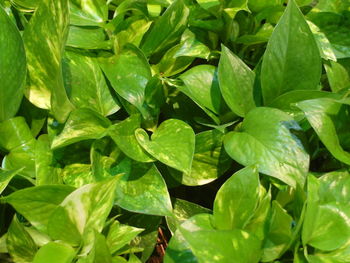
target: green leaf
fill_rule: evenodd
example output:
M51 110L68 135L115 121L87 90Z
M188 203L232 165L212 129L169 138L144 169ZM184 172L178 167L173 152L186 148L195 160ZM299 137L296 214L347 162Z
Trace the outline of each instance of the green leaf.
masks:
M196 256L199 262L220 262L224 263L235 262L250 263L259 262L260 256L260 241L252 235L244 231L236 229L234 230L216 230L211 226L210 221L211 215L207 214L201 214L193 217L183 223L179 229L192 250L194 255Z
M169 194L164 180L154 164L149 163L138 163L126 158L110 171L116 175L118 183L117 183L115 204L129 211L147 214L164 216L165 215L171 215L172 208Z
M71 165L66 165L63 169L60 174L64 183L65 184L78 188L90 183L94 183L95 179L92 174L91 169L91 165L89 164L80 164L76 163Z
M147 57L160 52L174 44L185 29L187 24L189 13L189 8L185 4L183 0L176 0L166 10L162 15L155 23L148 34L145 37L141 46L141 48Z
M33 140L34 138L24 118L22 117L15 117L0 123L0 132L3 136L0 136L0 147L6 150L6 151L10 151L20 146Z
M315 91L307 90L297 90L293 91L290 91L283 94L276 98L270 105L270 107L272 107L280 109L286 112L291 112L300 111L299 109L295 107L295 104L302 101L307 100L313 99L324 98L341 99L342 96L339 94L323 91L319 91L313 90Z
M349 225L350 210L347 205L349 197L344 193L349 186L348 179L348 173L343 174L339 173L330 174L327 174L318 179L310 175L308 179L308 192L307 207L302 232L302 238L303 244L308 244L323 251L330 251L341 248L348 242L348 238L350 234L350 223ZM325 191L328 186L331 191ZM329 180L335 179L334 183Z
M344 150L341 143L342 143L337 133L338 128L342 126L344 121L335 123L334 120L337 120L337 116L342 114L347 114L347 106L335 100L324 98L319 99L308 100L297 103L296 106L304 112L305 116L312 127L320 139L333 156L337 159L347 164L350 164L350 153ZM348 118L345 115L344 118ZM344 126L345 131L346 133L346 129ZM347 133L344 135L347 136Z
M347 88L349 88L350 84L350 74L342 64L338 62L332 61L328 62L330 63L325 63L324 65L327 75L330 86L332 91L334 92L338 92Z
M108 134L117 145L123 152L126 155L130 158L140 162L150 162L155 161L139 144L135 136L135 130L139 128L141 124L141 120L140 115L131 115L130 117L118 123L111 126L108 130Z
M30 102L40 108L47 109L51 109L56 119L60 122L64 122L68 116L69 112L72 110L72 106L68 99L63 83L61 61L68 31L69 12L68 11L68 0L43 0L40 4L24 31L23 38L26 50L28 71L29 75L28 85L26 91L26 96Z
M194 263L198 263L197 259L194 255L188 243L184 238L180 231L178 229L171 238L167 248L166 251L164 258L164 263L175 263L179 262Z
M205 59L209 59L208 58L210 54L210 49L205 45L196 39L196 35L189 30L185 30L181 38L181 42L169 49L164 55L159 63L155 67L159 72L163 76L172 76L181 72L187 68L193 61L196 57Z
M280 6L284 3L283 2L282 0L249 0L248 3L249 9L254 12L259 12L270 7L279 6Z
M100 115L94 111L86 108L82 108L73 111L70 115L61 133L53 139L51 147L55 149L69 145L83 140L94 139L98 139L104 137L106 134L107 128L111 125L110 121L106 118Z
M70 15L70 23L74 25L87 26L95 26L100 25L107 19L108 15L108 9L106 1L100 0L88 0L90 1L82 0L71 0L69 13Z
M188 96L197 104L202 108L206 108L214 113L219 114L224 103L222 99L218 81L217 76L217 72L215 67L210 65L199 65L188 70L179 77L184 83L186 85L178 87L179 90L184 93Z
M10 204L14 207L16 211L23 215L31 224L41 231L46 232L47 223L51 214L54 210L64 199L64 198L74 190L72 187L63 185L47 185L43 186L37 186L24 189L16 191L8 196L4 197L4 201Z
M55 167L53 152L50 148L50 143L49 139L47 135L41 135L38 139L36 143L35 152L35 167L36 181L36 185L57 184L61 183L61 179L59 176L59 168Z
M345 204L350 201L350 196L347 194L350 190L350 181L349 172L345 170L341 170L339 171L334 171L323 175L318 179L320 182L320 186L318 190L319 198L320 202L322 203L337 202Z
M126 225L121 224L117 221L115 220L109 227L108 232L106 236L106 241L110 251L112 255L113 254L124 246L130 243L137 235L143 231L145 230L143 229L134 227Z
M227 169L229 169L231 162L231 160L224 149L223 142L224 134L217 130L209 130L196 134L195 139L195 150L194 154L190 173L182 173L175 170L171 169L170 170L171 175L178 181L185 185L192 186L203 185L211 182L223 175Z
M325 34L313 23L309 21L307 21L308 25L309 25L310 29L314 35L315 39L319 49L321 57L324 59L334 61L338 60L337 59L335 53L333 50L332 46Z
M95 262L108 263L112 263L113 261L111 253L107 245L105 236L96 232L94 232L92 248L87 256L83 257L78 260L78 263L86 263Z
M239 116L245 116L249 111L255 107L255 104L253 96L253 89L255 77L255 73L238 57L234 54L226 47L222 44L222 50L218 70L218 76L220 85L220 89L223 97L225 101L229 107L233 112Z
M69 263L73 262L73 259L76 253L74 249L71 247L67 245L60 243L50 242L45 245L39 249L34 258L33 263L44 263L48 262L53 263Z
M0 169L0 194L4 191L7 186L14 176L18 174L18 172L22 170L23 169L12 170L8 170L10 171Z
M180 225L188 219L193 216L197 214L207 213L211 213L211 210L210 210L199 205L188 201L176 198L173 203L174 208L173 209L173 216L171 217L166 217L167 224L171 232L174 233L179 225Z
M141 19L135 21L128 26L129 27L115 35L118 42L118 45L119 49L123 49L123 47L129 43L130 43L138 47L139 47L141 41L143 36L147 32L150 27L152 23L152 22L145 19ZM120 4L119 7L121 6Z
M77 48L88 49L110 49L112 45L110 40L106 40L106 36L104 30L101 28L89 28L73 26L69 26L69 32L66 44L66 46Z
M217 193L215 198L213 212L213 223L217 229L224 230L232 230L237 228L242 229L246 226L255 210L259 200L259 177L257 169L254 167L247 167L233 174L221 187Z
M151 77L151 70L147 60L141 50L130 44L125 46L122 52L117 55L106 58L100 59L100 65L115 91L123 98L142 112L142 109L144 101L145 90L147 83ZM128 64L128 68L124 66Z
M0 100L0 122L6 120L15 116L19 108L23 95L26 73L26 59L24 45L20 33L15 25L8 16L1 6L0 9L0 50L4 50L0 54L0 59L1 63L0 72L1 93Z
M269 221L267 225L267 230L266 235L263 246L263 250L262 261L265 262L269 262L279 258L285 250L289 244L292 238L292 228L291 230L293 218L283 209L277 201L272 202L271 214L269 218Z
M22 224L18 220L17 216L14 216L10 226L8 230L6 243L8 251L11 256L15 262L26 263L31 263L33 259L35 252L36 254L37 247L33 240Z
M160 125L152 135L150 141L148 134L142 129L137 129L135 132L136 138L143 148L156 159L178 170L186 173L190 173L195 147L195 135L192 129L189 125L182 121L174 119L168 119L160 124Z
M293 187L297 185L303 185L309 165L309 157L300 141L292 132L292 130L298 131L302 128L288 115L280 110L264 107L260 107L249 112L243 122L240 130L228 133L225 137L224 141L224 145L227 152L234 160L246 166L257 164L259 172L272 176Z
M49 221L48 228L50 236L55 239L64 240L73 244L75 244L78 239L80 234L81 238L84 234L89 234L90 231L96 231L100 233L104 227L105 221L110 212L113 205L117 180L113 178L101 182L89 184L79 188L67 196L56 210L52 214ZM65 233L64 229L66 225L71 225L73 224L78 232L78 237L71 235L67 241L65 239L69 233Z
M318 249L326 251L331 251L339 248L343 246L348 242L348 238L350 234L350 225L349 221L350 215L350 210L347 205L340 205L336 203L326 203L328 204L318 206L316 214L312 215L307 215L306 217L310 216L309 218L305 218L304 229L309 228L307 232L303 232L303 241L308 244Z
M118 111L120 108L111 93L101 70L97 62L96 58L91 57L87 54L85 55L74 52L70 52L66 51L65 54L64 74L65 78L65 85L69 95L69 98L76 108L89 108L99 113L104 116L110 115Z
M299 9L293 0L290 0L286 9L269 40L262 64L261 80L263 96L265 104L269 104L276 97L288 91L295 90L317 90L321 72L321 60L318 48L312 33Z

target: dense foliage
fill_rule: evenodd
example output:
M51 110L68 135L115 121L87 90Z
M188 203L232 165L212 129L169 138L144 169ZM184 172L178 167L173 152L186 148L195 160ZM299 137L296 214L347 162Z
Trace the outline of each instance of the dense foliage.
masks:
M0 0L0 146L2 163L0 171L0 261L22 263L103 263L144 262L164 256L164 263L253 263L257 262L336 263L350 262L350 112L350 1L344 0L206 0Z

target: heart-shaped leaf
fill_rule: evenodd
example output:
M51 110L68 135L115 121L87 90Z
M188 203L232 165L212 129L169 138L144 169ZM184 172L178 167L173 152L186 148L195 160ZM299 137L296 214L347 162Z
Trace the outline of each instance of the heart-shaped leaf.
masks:
M144 149L155 158L167 165L185 173L190 173L195 146L195 135L192 129L189 125L182 121L174 119L170 119L163 122L152 135L150 141L148 134L142 129L137 129L135 133L137 140Z

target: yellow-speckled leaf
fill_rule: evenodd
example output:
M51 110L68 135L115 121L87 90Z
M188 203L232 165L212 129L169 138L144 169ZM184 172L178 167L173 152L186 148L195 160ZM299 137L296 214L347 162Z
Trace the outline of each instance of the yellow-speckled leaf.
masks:
M68 0L43 0L38 7L34 15L25 29L23 36L27 57L28 74L29 78L27 82L27 87L25 93L28 99L35 105L40 108L47 109L51 109L56 119L63 123L72 109L72 106L68 99L63 83L62 70L61 66L62 55L67 36L68 30L69 15L68 6Z

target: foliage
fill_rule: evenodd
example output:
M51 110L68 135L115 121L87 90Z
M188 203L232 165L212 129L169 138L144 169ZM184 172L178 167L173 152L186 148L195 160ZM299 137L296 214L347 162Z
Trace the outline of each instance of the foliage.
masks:
M100 263L147 262L152 255L160 232L169 240L164 257L164 263L232 263L276 262L313 263L350 263L350 157L349 100L350 78L350 3L346 0L91 0L0 0L0 156L2 160L0 172L0 261L24 263ZM159 262L163 255L158 253Z

